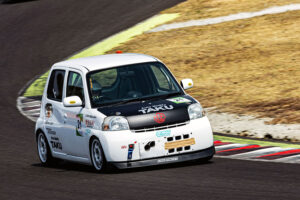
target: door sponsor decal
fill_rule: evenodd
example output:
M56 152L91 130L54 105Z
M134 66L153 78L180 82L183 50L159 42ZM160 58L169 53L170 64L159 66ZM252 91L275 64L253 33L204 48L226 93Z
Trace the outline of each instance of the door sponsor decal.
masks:
M85 123L86 127L90 128L94 128L94 121L92 120L85 120Z
M172 105L160 104L159 105L155 105L143 107L139 110L137 111L140 112L143 114L145 114L153 112L163 111L175 109L174 108Z
M86 129L86 135L89 136L87 135L91 134L91 130L90 129Z
M77 119L78 118L76 114L68 112L65 114L67 114L67 118L73 119Z
M77 123L76 132L76 136L81 136L82 137L83 136L82 131L82 124L81 124L83 121L83 114L78 114L76 115L77 119Z
M156 134L157 137L167 137L171 135L171 130L163 130L161 131L157 131Z
M158 123L163 123L166 119L166 117L164 113L156 113L156 115L154 117L154 121Z
M87 115L89 114L85 115L85 117L90 118L96 118L96 116L92 115Z
M176 98L167 99L167 100L177 104L184 103L189 103L192 101L183 97L174 97Z
M76 133L76 136L84 137L82 136L86 135L88 136L91 132L91 130L89 129L85 129L85 131L82 127L82 123L86 123L85 124L87 128L94 128L95 121L93 120L84 120L83 114L79 113L80 114L76 114L69 112L67 112L67 117L71 119L75 119L77 120L77 124L75 129ZM94 118L96 118L96 116L90 115L85 115L85 117Z

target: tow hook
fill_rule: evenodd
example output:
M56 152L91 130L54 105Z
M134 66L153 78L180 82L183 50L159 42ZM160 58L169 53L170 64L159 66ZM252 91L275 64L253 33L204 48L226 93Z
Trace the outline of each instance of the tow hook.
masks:
M151 141L147 143L144 148L146 151L149 151L151 147L154 147L155 145L155 141Z

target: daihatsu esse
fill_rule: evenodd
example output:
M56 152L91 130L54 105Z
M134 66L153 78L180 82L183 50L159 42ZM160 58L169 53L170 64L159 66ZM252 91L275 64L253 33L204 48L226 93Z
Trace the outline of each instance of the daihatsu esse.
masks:
M130 168L202 159L207 160L211 159L215 153L212 130L208 119L202 107L198 101L186 94L184 90L191 88L193 84L192 79L183 79L180 86L172 74L161 61L151 56L139 54L111 54L63 61L52 65L43 95L40 115L37 121L35 130L38 154L42 164L52 164L56 158L92 165L98 171L102 171L107 165L112 165L118 168Z

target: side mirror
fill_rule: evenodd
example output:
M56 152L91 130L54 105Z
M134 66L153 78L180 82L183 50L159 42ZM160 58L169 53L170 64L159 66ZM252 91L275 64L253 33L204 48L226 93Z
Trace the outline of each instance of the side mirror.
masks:
M180 80L182 81L180 82L183 89L185 90L189 89L193 87L193 83L192 79L182 79L184 80Z
M69 96L71 97L67 97L63 99L63 105L66 107L78 107L82 106L82 99L81 101L80 97L76 96Z

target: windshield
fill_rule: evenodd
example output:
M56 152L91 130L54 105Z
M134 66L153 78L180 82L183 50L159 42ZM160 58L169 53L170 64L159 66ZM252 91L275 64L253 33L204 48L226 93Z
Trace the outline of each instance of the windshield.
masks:
M137 100L144 100L174 95L183 94L183 92L174 78L163 64L158 62L153 62L149 63L145 63L123 66L97 71L93 71L87 74L87 80L92 107L97 107L105 105L120 103L124 103Z

